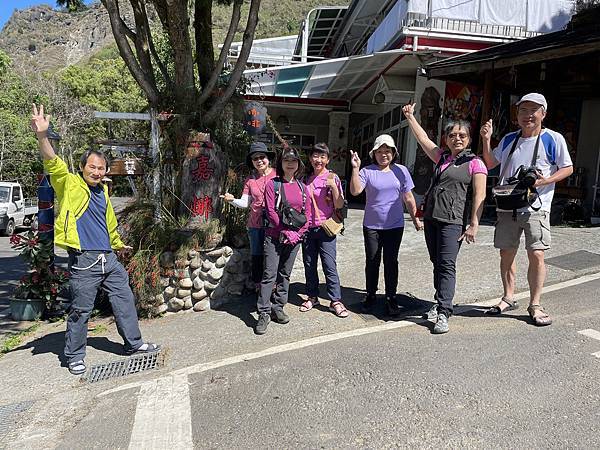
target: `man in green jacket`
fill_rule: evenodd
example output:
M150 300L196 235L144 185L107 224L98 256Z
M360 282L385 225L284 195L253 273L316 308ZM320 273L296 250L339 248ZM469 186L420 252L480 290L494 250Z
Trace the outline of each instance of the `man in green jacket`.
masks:
M38 109L34 103L31 126L36 135L45 170L50 176L50 182L55 192L60 211L54 225L55 243L69 252L69 263L72 303L68 314L64 353L71 373L77 375L86 372L85 357L88 320L93 308L98 289L103 288L108 293L119 333L123 339L126 353L151 352L159 350L159 345L143 342L139 328L133 293L130 288L128 273L118 260L115 251L127 248L121 240L117 231L117 220L109 198L107 187L101 182L109 167L108 158L101 151L92 149L82 155L79 174L70 173L65 163L56 154L48 138L49 116L44 115L43 105Z

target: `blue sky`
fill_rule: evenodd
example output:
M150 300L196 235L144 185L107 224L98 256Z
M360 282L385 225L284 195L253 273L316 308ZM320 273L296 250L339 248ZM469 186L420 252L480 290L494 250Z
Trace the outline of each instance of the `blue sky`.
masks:
M4 26L12 14L15 9L23 9L33 5L48 4L54 7L57 5L54 0L41 1L39 0L0 0L0 31ZM86 0L86 3L91 3L91 0Z

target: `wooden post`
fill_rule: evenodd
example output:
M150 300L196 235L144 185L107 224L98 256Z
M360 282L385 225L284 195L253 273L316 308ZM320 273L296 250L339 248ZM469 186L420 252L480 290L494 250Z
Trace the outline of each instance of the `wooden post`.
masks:
M485 72L483 103L482 107L480 127L491 118L492 106L493 98L493 70L491 69ZM478 141L477 154L481 154L482 150L482 139L479 130L473 130L472 133L478 135Z
M159 143L160 131L156 110L151 108L150 112L151 130L150 149L152 160L152 191L155 208L154 217L155 222L159 222L161 220L162 212L161 186L160 180L161 172Z

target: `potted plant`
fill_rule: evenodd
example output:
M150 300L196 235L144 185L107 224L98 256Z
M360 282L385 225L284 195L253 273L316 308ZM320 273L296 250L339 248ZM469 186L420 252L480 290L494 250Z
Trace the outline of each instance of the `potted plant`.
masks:
M13 235L10 239L11 246L14 250L19 251L20 255L29 266L28 272L21 278L13 296L10 300L11 314L14 320L20 321L25 320L37 320L41 318L45 311L51 311L63 286L68 282L68 273L52 264L53 246L52 241L40 239L37 231L30 231L25 235Z

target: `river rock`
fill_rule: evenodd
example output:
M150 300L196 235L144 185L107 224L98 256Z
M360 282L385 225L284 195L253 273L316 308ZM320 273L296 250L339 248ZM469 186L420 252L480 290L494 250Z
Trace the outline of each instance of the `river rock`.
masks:
M215 267L220 268L224 267L226 265L227 261L227 259L223 256L222 256L218 258L215 263Z
M194 270L199 268L202 264L202 262L199 256L196 256L191 260L189 265L190 269Z
M216 258L220 257L223 253L223 249L224 247L218 249L210 251L211 252L206 253L206 257L207 256L211 258Z
M160 255L159 259L159 263L162 267L167 268L172 268L174 265L174 255L172 252L166 251Z
M176 297L173 298L168 301L168 307L170 311L176 312L181 310L184 306L184 300Z
M195 258L198 254L198 252L196 250L192 249L193 250L189 250L188 255L189 259L191 259Z
M191 289L184 289L180 288L178 289L177 290L177 297L181 299L191 295Z
M203 299L207 297L208 295L208 293L203 289L200 290L192 292L191 296L192 298L192 302L195 302Z
M155 312L157 315L165 313L169 308L169 305L166 303L162 303L156 308Z
M205 260L202 264L202 271L207 272L211 270L214 266L214 265L211 261L207 260Z
M157 294L154 298L155 298L155 303L157 304L164 303L165 301L165 299L163 293L159 293L161 294Z
M193 283L191 279L189 278L184 278L179 281L179 287L185 289L189 289L192 287Z
M184 300L184 304L183 308L187 310L187 309L191 309L193 306L192 297L190 296L192 295L188 296L181 300Z
M224 256L228 257L232 255L233 254L233 250L232 248L228 246L224 246L222 249L223 253Z
M217 282L222 278L223 274L223 269L213 268L208 274L210 279L216 282Z
M160 286L162 286L164 288L169 286L170 284L170 277L160 277Z
M207 298L204 299L199 301L195 303L193 307L194 311L203 311L210 310L210 300Z
M204 286L204 282L198 277L193 280L193 288L196 290L201 290Z
M166 299L169 299L175 296L176 294L176 288L172 286L169 286L165 288L163 293Z
M218 283L213 283L207 280L207 281L204 282L204 289L208 291L212 291L216 289L218 287Z

